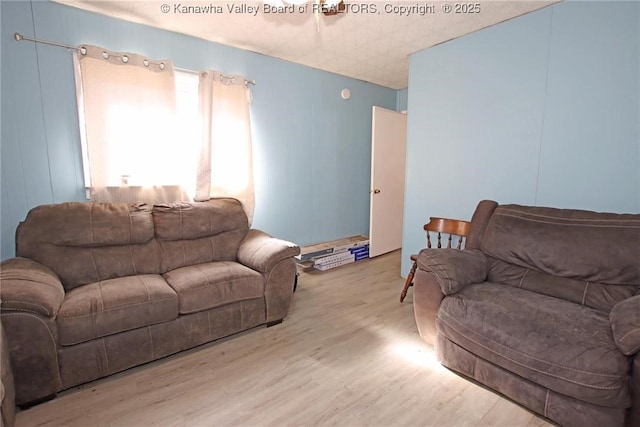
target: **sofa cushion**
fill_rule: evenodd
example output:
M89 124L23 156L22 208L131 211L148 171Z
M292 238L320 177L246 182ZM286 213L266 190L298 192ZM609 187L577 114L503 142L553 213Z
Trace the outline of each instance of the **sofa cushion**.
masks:
M16 231L16 255L34 260L48 267L58 275L66 291L83 285L114 278L142 274L160 274L160 261L159 252L154 238L154 225L150 207L144 204L106 203L84 203L75 202L40 206L32 209Z
M64 203L38 206L30 211L25 221L28 226L21 229L17 241L20 250L28 250L22 245L39 241L48 242L61 246L88 247L140 244L150 241L154 235L154 226L150 207L145 204L68 202Z
M128 330L172 320L178 317L178 296L160 275L138 275L107 280L79 287L68 292L58 314L57 323L60 345L71 345Z
M489 271L487 281L504 284L555 297L589 307L608 312L618 303L631 297L637 293L640 288L639 286L615 285L565 278L548 274L535 269L527 268L505 262L488 256Z
M249 230L247 217L240 202L235 199L225 198L221 199L213 199L207 202L177 203L169 205L155 205L153 211L155 233L158 244L161 261L161 272L163 273L183 267L217 261L236 261L238 248Z
M458 293L443 300L436 319L437 329L443 336L474 354L524 378L559 393L601 406L623 408L630 406L628 383L629 360L616 347L606 313L559 299L517 288L488 282L468 286Z
M640 264L638 260L638 251L630 248L640 248L640 214L628 214L599 213L580 210L512 205L500 205L495 210L487 226L481 245L482 251L495 258L515 265L540 271L550 275L587 282L637 286L640 282Z
M241 203L237 199L222 198L218 199L212 199L206 202L178 202L171 204L154 205L153 210L154 225L157 238L167 241L198 239L238 229L243 229L245 233L248 229L248 220Z
M178 295L179 301L179 310L180 314L192 313L239 301L263 297L264 293L264 283L262 275L247 267L232 261L219 261L180 268L164 274L165 279Z

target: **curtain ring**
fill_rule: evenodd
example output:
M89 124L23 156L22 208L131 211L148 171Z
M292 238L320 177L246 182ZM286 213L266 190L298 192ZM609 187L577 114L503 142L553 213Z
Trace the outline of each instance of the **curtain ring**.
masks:
M165 65L163 62L159 64L159 66L160 70L164 70L165 69Z
M103 51L102 56L104 59L108 59L109 58L109 54L105 51Z
M123 55L121 59L123 63L128 63L129 59L127 55Z
M87 50L83 45L79 50L82 55L86 55L87 54Z
M150 66L149 65L149 61L146 59L143 60L143 65L146 67Z

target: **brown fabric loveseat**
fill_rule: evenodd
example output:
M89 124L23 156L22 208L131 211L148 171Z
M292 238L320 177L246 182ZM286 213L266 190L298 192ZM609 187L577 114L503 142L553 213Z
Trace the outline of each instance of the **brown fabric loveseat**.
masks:
M0 264L1 319L6 335L14 377L16 404L24 404L48 397L62 390L220 338L261 325L279 323L287 314L292 296L296 267L293 257L300 252L297 246L248 227L247 216L236 199L215 199L207 202L179 203L171 205L68 203L41 206L31 210L16 232L16 257Z
M436 355L443 365L492 389L562 426L640 426L640 242L640 215L599 213L579 210L503 205L484 200L478 206L472 218L471 231L464 251L423 249L418 257L418 268L414 281L414 312L420 334L426 341L434 344Z

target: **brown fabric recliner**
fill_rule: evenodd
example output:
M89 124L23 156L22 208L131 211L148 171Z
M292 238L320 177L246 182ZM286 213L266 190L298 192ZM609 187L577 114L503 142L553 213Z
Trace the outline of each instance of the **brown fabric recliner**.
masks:
M8 347L7 349L5 334L1 322L0 323L0 427L11 427L14 425L15 411L15 393L12 370L10 365Z
M578 210L498 204L492 201L481 201L473 215L470 235L465 250L422 250L418 257L418 268L414 281L414 310L419 332L426 341L433 344L438 358L443 365L504 395L533 411L563 426L640 426L640 215L600 213Z
M1 316L14 375L16 404L25 404L49 397L62 390L220 338L264 324L278 324L288 313L296 271L293 257L301 251L298 246L249 228L247 217L240 203L234 199L215 199L210 201L156 206L120 204L68 203L41 206L31 210L16 232L16 257L0 263Z

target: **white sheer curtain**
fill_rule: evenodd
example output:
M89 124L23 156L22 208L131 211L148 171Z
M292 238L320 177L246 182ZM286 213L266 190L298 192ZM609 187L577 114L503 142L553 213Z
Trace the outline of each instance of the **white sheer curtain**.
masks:
M250 94L243 76L228 76L216 71L203 71L197 74L176 72L170 60L154 61L133 53L111 52L95 46L81 46L74 56L79 117L86 185L90 190L90 200L101 202L131 202L164 203L183 200L206 200L217 197L234 197L241 201L251 224L255 205L249 108Z
M194 150L180 144L176 132L176 95L173 64L170 60L153 61L137 54L113 52L94 46L82 46L74 56L81 136L85 166L85 185L91 188L91 201L143 201L149 203L160 203L188 199L188 189L193 181L193 169L196 163Z
M202 143L198 169L195 200L204 200L216 197L234 197L241 201L251 224L255 205L253 177L252 148L249 111L250 93L243 76L227 76L215 71L202 71L199 77L199 102L202 125Z

